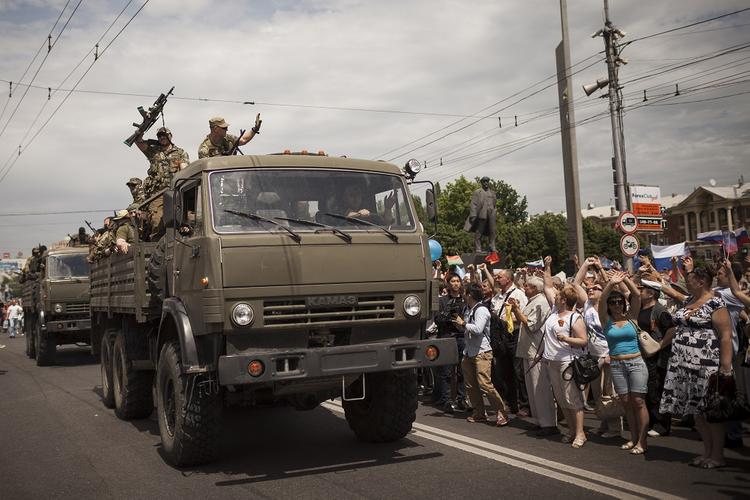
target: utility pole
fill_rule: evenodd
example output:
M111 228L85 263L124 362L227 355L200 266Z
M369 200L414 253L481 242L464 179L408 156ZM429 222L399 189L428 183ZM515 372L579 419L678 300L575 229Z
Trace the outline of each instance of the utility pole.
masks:
M577 154L573 100L569 37L568 29L566 0L560 0L562 39L556 50L556 59L558 86L559 107L566 200L568 253L570 257L578 256L579 262L583 262L585 257L584 251ZM566 272L570 271L573 265L566 265Z
M615 199L617 209L620 213L630 209L630 203L627 186L628 185L625 161L624 138L622 119L622 97L618 79L619 66L627 62L620 58L618 40L626 34L614 26L610 19L608 0L604 0L605 26L593 36L601 35L604 40L608 76L608 80L598 80L596 84L583 87L588 95L608 84L609 107L612 131L613 153L612 163ZM623 255L624 264L628 271L633 272L633 259Z

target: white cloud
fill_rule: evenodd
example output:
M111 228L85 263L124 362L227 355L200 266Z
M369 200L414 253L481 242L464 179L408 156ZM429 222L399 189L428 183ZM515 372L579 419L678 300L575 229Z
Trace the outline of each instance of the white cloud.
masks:
M279 106L290 104L430 112L469 115L555 74L554 50L560 39L559 6L550 1L414 1L400 2L322 1L236 2L217 8L216 1L168 1L150 2L83 80L80 89L157 94L175 85L175 96L256 101L256 106L171 99L166 108L167 125L174 131L174 140L194 158L210 116L224 115L235 131L250 126L256 112L263 113L264 132L244 149L248 154L288 149L323 149L335 155L372 158L452 123L458 118ZM122 208L128 201L125 179L144 175L148 164L138 150L121 144L138 118L136 106L151 104L152 98L88 94L74 94L0 185L1 213ZM626 114L625 128L629 178L632 182L660 184L664 192L685 192L706 181L707 164L719 183L730 184L747 167L748 99L741 97L682 106L648 107ZM557 136L472 169L491 155L438 166L432 162L424 175L433 179L462 172L469 177L488 175L505 179L528 197L531 212L564 210L560 142ZM485 133L487 138L456 155L498 146L560 125L557 113L523 124L535 112L557 106L555 87L502 111L503 129L496 132L497 119L487 119L394 161L400 164L410 156L430 160L445 156L467 139ZM17 80L64 5L64 1L4 1L0 26L0 79ZM640 2L612 2L612 18L629 39L745 7L742 0ZM741 27L682 36L659 37L634 43L624 51L631 62L620 71L623 82L680 58L692 57L745 41L747 30ZM84 2L37 77L36 83L55 86L81 58L122 8L124 2ZM606 118L577 129L582 203L605 204L612 198L610 121ZM27 252L35 242L53 240L81 225L79 215L13 218L0 217L0 250ZM602 24L601 3L581 0L568 1L572 57L575 62L602 51L602 40L589 38ZM643 87L652 95L668 91L679 77L683 90L713 79L708 74L689 82L690 76L716 65L748 57L746 51L626 86L635 104ZM13 152L45 100L46 91L31 90L0 142L0 163ZM603 62L575 75L573 92L578 120L607 109L606 100L583 96L580 86L607 73ZM750 22L744 14L699 27L706 30ZM709 97L749 89L747 84L696 96ZM750 64L714 74L714 78L749 69ZM44 116L60 102L60 94L50 102ZM59 222L57 227L36 226L49 220ZM141 2L134 2L118 29ZM514 101L510 100L488 109L492 112ZM512 127L515 114L523 125ZM15 107L18 89L9 104Z

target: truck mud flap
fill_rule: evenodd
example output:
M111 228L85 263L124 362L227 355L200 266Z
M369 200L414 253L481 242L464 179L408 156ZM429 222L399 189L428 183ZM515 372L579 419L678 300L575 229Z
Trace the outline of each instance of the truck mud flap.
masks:
M186 373L202 373L208 371L208 368L201 366L198 355L195 339L190 321L188 315L182 302L174 298L168 298L163 301L162 310L162 317L160 323L158 345L162 345L162 332L165 325L165 321L169 316L173 322L179 340L183 371Z

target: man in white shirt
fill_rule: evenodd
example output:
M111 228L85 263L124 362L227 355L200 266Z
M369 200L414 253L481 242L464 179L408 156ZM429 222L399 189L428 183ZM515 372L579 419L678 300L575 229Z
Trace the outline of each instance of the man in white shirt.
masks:
M504 346L501 352L493 353L496 359L496 369L493 375L493 382L509 405L511 413L516 413L520 416L529 416L529 405L523 367L523 360L516 357L520 326L520 322L514 322L512 330L507 335L503 336ZM508 300L512 298L519 304L519 308L523 309L529 301L523 290L515 286L513 272L508 269L501 269L495 279L496 288L500 291L492 298L492 309L501 319L506 320L511 317L511 307Z
M23 317L23 309L18 304L17 300L13 299L7 311L9 323L9 338L15 338L17 330L20 325L21 318Z

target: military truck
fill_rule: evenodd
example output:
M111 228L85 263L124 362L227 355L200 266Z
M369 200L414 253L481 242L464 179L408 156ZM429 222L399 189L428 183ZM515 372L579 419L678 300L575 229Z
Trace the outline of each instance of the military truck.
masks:
M88 251L87 247L66 247L48 250L42 254L40 268L26 277L23 285L24 328L27 356L36 360L38 366L54 365L57 345L90 343L89 286L89 265L86 259Z
M135 242L126 254L114 254L91 265L91 310L94 341L100 345L103 401L122 419L145 418L152 412L154 392L163 452L170 464L185 466L208 462L217 456L223 409L229 405L262 407L289 405L301 410L313 409L324 400L341 397L347 423L362 441L381 442L400 439L410 431L417 406L416 369L458 362L454 339L427 339L424 328L436 302L437 288L432 286L427 236L416 216L406 177L398 167L389 163L314 155L282 154L278 155L217 157L198 160L177 174L163 196L165 236L158 242ZM427 211L434 216L433 202Z

